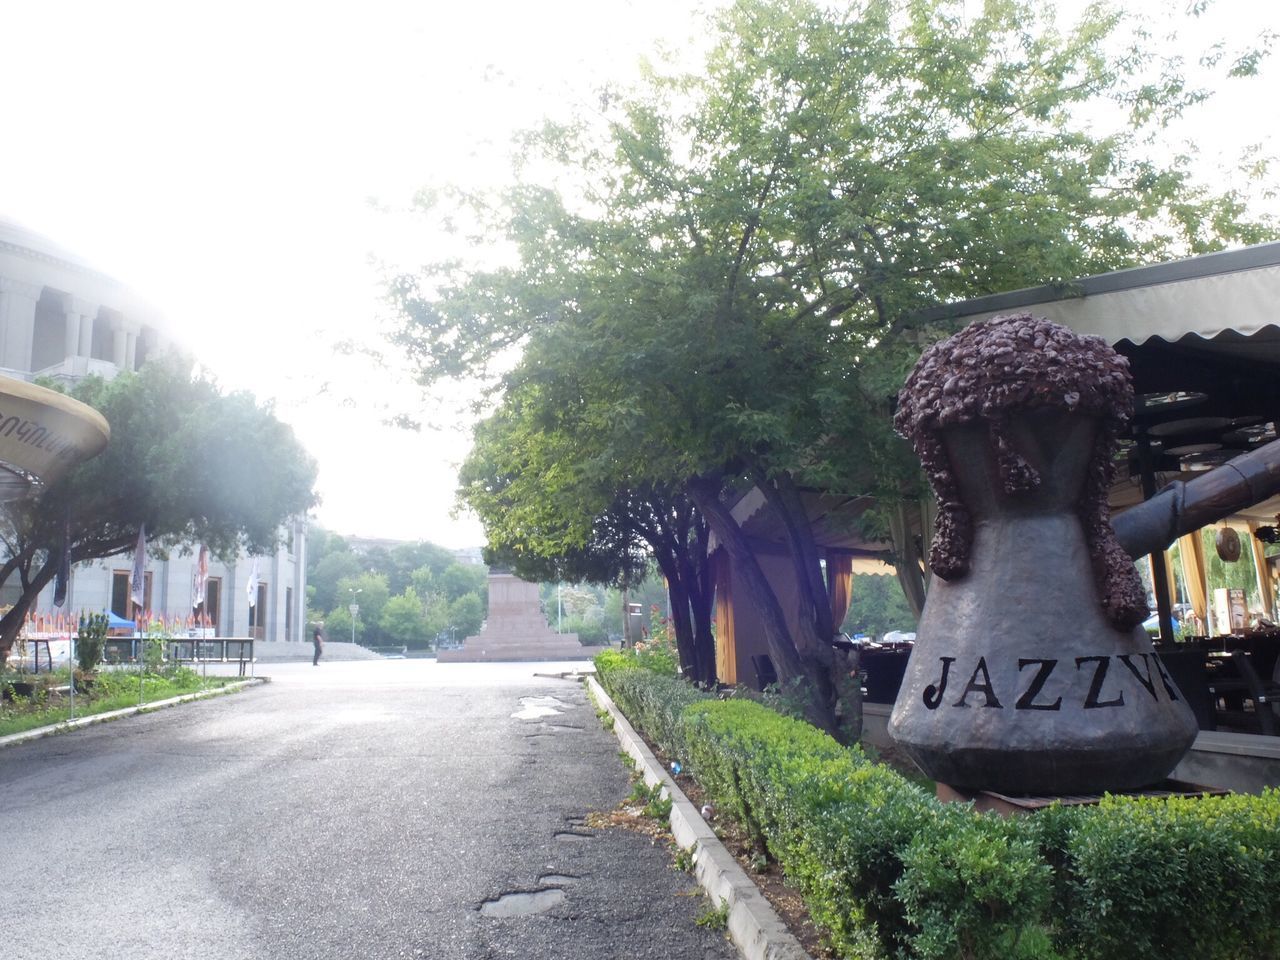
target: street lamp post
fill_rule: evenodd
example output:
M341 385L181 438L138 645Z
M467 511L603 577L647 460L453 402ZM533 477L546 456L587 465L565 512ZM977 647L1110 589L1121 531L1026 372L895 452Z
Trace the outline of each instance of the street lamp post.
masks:
M356 644L356 623L359 611L359 604L354 601L354 597L362 592L362 588L354 588L349 591L353 599L348 608L352 619L352 644Z

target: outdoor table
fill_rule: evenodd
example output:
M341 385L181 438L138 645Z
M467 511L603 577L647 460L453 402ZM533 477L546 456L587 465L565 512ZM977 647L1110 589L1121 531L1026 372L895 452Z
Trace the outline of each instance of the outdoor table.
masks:
M45 649L48 666L48 672L52 672L52 656L48 638L33 638L26 641L32 646L34 666L33 672L39 674L39 648L42 643Z

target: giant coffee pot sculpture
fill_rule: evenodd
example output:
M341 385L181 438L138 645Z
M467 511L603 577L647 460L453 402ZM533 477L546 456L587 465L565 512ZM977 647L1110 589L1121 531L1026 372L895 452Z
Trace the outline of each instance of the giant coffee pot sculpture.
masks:
M1053 794L1132 789L1158 782L1172 770L1196 736L1196 722L1140 625L1149 613L1137 571L1112 532L1107 501L1116 438L1132 413L1133 395L1126 361L1098 337L1083 337L1047 320L1018 315L976 323L924 353L901 393L896 426L915 446L938 499L938 521L929 561L935 577L918 628L916 642L888 732L930 777L956 787L1019 794Z

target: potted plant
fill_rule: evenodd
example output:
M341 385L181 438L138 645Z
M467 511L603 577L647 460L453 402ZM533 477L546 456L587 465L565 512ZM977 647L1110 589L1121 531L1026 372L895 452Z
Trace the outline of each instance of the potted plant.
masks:
M92 686L98 668L102 661L108 627L107 615L94 613L80 618L76 644L76 658L78 665L75 676L76 687L87 690Z

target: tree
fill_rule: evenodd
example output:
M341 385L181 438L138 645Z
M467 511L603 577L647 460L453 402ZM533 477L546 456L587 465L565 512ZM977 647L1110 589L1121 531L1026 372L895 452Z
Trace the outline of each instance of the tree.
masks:
M353 618L346 607L336 607L323 619L324 625L324 633L326 641L366 643L367 632L369 624L362 610L355 619L353 632Z
M476 428L474 446L459 475L459 497L484 523L489 542L487 559L535 582L574 582L632 588L644 582L655 562L666 580L673 628L683 669L696 682L712 684L716 681L711 609L713 594L707 551L707 525L680 487L643 482L630 484L624 460L605 470L575 468L571 461L585 453L591 428L582 420L582 397L589 389L572 370L562 370L553 384L514 381L502 408Z
M432 578L432 584L451 600L471 592L483 597L487 593L487 568L471 565L466 565L453 562Z
M389 567L384 571L388 576L388 585L393 594L399 594L413 582L413 578L417 571L424 569L434 572L441 572L457 562L449 549L428 542L397 544L388 551Z
M469 593L455 599L448 606L448 626L454 628L458 637L465 637L477 634L480 630L485 618L485 609L478 595L474 593Z
M71 564L103 558L133 549L141 526L146 525L149 549L158 555L179 546L204 542L217 557L232 558L242 549L259 554L273 552L281 540L283 524L313 507L316 467L287 426L246 392L223 393L211 379L191 373L189 365L174 356L151 359L138 373L124 373L109 382L92 376L74 385L69 394L103 413L112 428L111 440L103 454L73 469L38 498L5 504L0 520L0 536L8 556L0 567L0 585L16 577L22 594L0 621L0 657L6 656L32 604L57 572L65 548Z
M390 598L386 575L379 573L361 573L354 576L345 577L339 580L335 593L335 604L328 616L329 621L340 620L344 614L349 616L348 607L354 603L359 605L358 619L363 625L359 631L370 646L381 641L380 624L384 609Z
M891 631L914 631L916 620L907 605L903 594L892 576L865 574L853 576L851 584L851 599L849 612L842 627L843 631L850 634L859 633L878 638Z
M428 645L432 645L436 639L450 627L449 606L448 600L439 594L432 594L423 598L424 618L424 626L425 634L428 638Z
M1270 228L1245 221L1237 197L1212 195L1191 182L1185 157L1143 155L1145 135L1201 98L1172 69L1141 50L1109 52L1122 18L1093 6L1070 32L1058 33L1048 10L1014 0L987 4L973 17L958 0L868 0L840 10L801 0L741 0L718 14L711 53L698 74L666 76L655 70L638 92L602 94L605 122L550 125L529 134L516 185L497 198L465 198L517 253L511 266L464 269L451 261L392 285L404 321L396 341L417 361L424 381L455 375L490 376L519 347L522 361L501 380L504 416L532 390L554 395L540 427L548 441L530 462L560 510L574 490L591 489L564 549L578 546L609 496L652 483L687 493L733 563L760 615L770 653L783 681L800 678L811 693L811 718L833 730L841 665L829 644L835 627L801 491L808 487L901 500L924 492L919 472L889 427L893 395L931 331L918 318L940 303L1266 238ZM793 631L724 495L746 485L758 486L786 536L798 586ZM1108 101L1129 108L1127 124L1106 130L1085 111Z
M329 610L342 601L343 597L339 595L339 584L342 580L357 577L364 568L361 558L348 550L330 552L313 564L308 563L308 588L314 588L311 597L311 605L314 610L321 611Z
M380 622L381 631L386 638L396 643L411 647L420 648L429 646L432 635L428 635L423 603L411 586L402 593L389 599L383 610Z

